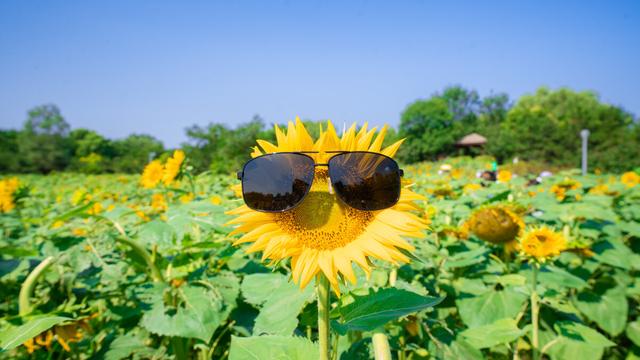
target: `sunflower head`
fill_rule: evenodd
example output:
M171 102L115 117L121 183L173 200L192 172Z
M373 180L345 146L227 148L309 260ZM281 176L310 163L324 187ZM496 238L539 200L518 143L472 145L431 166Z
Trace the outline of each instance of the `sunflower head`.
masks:
M496 177L499 182L505 183L509 182L512 178L513 176L511 172L507 170L501 170L497 172L497 177Z
M640 175L633 171L628 171L630 172L625 172L621 177L621 182L627 186L628 187L633 187L639 184L640 184Z
M181 150L176 150L170 158L166 162L163 175L162 180L165 185L171 184L178 176L180 174L182 165L185 159L185 153Z
M319 273L325 274L335 291L339 291L339 281L346 279L355 284L356 278L353 269L354 263L368 274L372 264L371 259L380 259L393 263L408 262L409 258L402 252L414 250L404 237L423 237L422 231L426 228L425 220L409 212L420 209L413 201L424 199L404 186L398 203L391 208L375 211L364 211L352 208L341 202L329 189L329 181L326 167L316 167L314 180L310 191L301 204L291 210L280 213L265 213L255 211L244 205L227 213L237 216L228 223L239 225L231 234L244 233L234 244L252 244L246 249L249 253L262 252L262 259L276 263L290 258L293 281L303 288ZM369 129L366 123L358 130L354 124L339 137L330 121L320 132L318 139L312 138L301 121L297 118L295 122L289 122L286 132L275 126L276 143L257 139L258 146L253 148L252 157L274 152L317 151L309 155L318 163L326 163L332 155L328 151L366 151L379 153L393 157L403 140L383 148L386 126L378 132L377 128Z
M163 177L164 169L162 163L158 160L153 160L144 168L140 182L144 188L152 188L156 187Z
M488 242L495 244L505 244L514 241L522 232L524 228L524 223L519 213L522 209L514 204L498 204L484 206L474 211L465 224L472 233L482 240Z
M14 177L15 178L11 178L0 180L0 212L8 212L12 210L15 206L15 200L14 196L20 185L18 179Z
M567 249L567 241L562 234L558 233L547 227L539 227L531 230L524 234L521 239L519 245L519 249L522 254L537 261L544 261L549 258L559 255L563 251Z

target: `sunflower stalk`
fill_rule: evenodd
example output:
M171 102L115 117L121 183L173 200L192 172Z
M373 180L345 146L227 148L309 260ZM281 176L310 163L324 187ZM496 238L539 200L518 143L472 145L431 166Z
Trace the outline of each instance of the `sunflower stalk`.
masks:
M321 274L318 277L317 293L318 299L318 333L320 352L320 360L330 360L330 346L329 342L330 336L329 320L330 302L330 286L329 281L325 275Z
M372 342L374 350L374 356L375 360L391 360L392 358L389 344L388 339L383 329L378 329L380 330L375 331L372 337Z
M18 299L19 311L20 317L28 314L32 311L31 300L35 287L37 281L48 267L53 263L54 259L51 255L37 265L33 270L27 277L21 286Z
M537 290L537 282L539 266L536 262L532 267L533 268L531 298L531 307L532 329L532 356L534 360L540 360L539 343L539 304Z

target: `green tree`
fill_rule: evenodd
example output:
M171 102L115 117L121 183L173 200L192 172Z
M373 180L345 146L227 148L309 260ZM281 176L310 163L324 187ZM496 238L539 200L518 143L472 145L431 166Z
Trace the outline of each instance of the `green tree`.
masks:
M74 157L71 163L71 169L89 173L102 173L108 171L111 160L116 154L112 142L96 132L92 130L80 128L72 130L69 135L70 140Z
M23 129L18 136L18 148L20 156L22 170L30 172L41 172L45 173L55 170L62 170L67 166L71 158L71 151L68 140L69 126L61 114L59 108L55 105L50 104L36 107L30 110Z
M265 130L264 121L257 115L250 121L240 125L233 130L224 125L212 123L203 128L197 124L186 129L189 141L182 145L196 170L201 171L210 170L215 173L232 173L239 170L243 164L248 160L253 147L256 146L256 139L263 139L269 141L273 141L275 137L273 130Z
M0 173L15 173L21 171L19 159L18 140L19 131L13 130L0 130Z
M402 115L399 128L400 136L406 138L404 146L400 150L399 157L404 161L409 162L413 162L436 158L438 156L451 152L455 142L461 132L454 122L453 116L446 101L438 97L433 97L427 100L419 100L409 105Z
M113 141L114 156L111 168L114 172L133 173L140 172L149 161L164 152L164 146L160 141L149 135L141 134L133 134L123 139Z
M483 98L480 107L476 130L475 131L487 138L487 143L485 147L486 152L500 158L502 142L511 140L502 136L501 130L501 126L504 121L511 106L508 95L503 93L492 95Z
M564 88L554 91L541 87L535 94L522 96L508 114L501 127L501 136L504 140L500 142L499 152L502 158L508 158L516 156L526 159L542 160L556 165L567 166L579 166L581 142L579 132L583 129L589 129L591 133L589 140L591 158L590 166L610 170L621 170L639 163L637 155L640 151L638 144L634 137L634 126L633 117L623 109L600 102L596 94L589 92L577 92Z

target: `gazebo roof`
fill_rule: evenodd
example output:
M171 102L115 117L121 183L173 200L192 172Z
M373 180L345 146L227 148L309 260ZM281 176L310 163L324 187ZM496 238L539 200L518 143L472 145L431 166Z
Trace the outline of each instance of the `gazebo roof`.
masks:
M480 135L476 133L472 133L470 134L465 136L456 143L457 146L474 146L483 145L487 143L487 139L481 135Z

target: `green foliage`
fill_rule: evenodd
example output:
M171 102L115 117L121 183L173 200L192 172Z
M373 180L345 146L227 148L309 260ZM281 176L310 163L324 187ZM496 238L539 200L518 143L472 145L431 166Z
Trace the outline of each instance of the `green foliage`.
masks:
M592 167L618 171L626 170L639 164L637 156L631 155L640 152L640 143L632 136L638 125L633 122L633 117L620 108L601 103L595 94L590 92L575 92L565 88L554 91L542 87L535 94L522 96L510 111L501 127L500 145L495 155L504 158L518 156L524 159L541 159L554 164L569 166L579 165L581 140L578 134L583 129L589 129L591 133L589 140Z
M112 171L118 173L139 173L150 160L160 155L164 150L162 143L158 140L149 135L139 134L134 134L120 140L115 140L112 145L114 149L115 154L112 160Z
M516 157L528 161L510 167L517 173L546 169L579 167L581 141L579 133L582 129L589 129L589 165L591 169L621 172L640 166L640 158L634 155L640 152L640 125L633 115L618 107L603 103L593 92L576 92L566 88L555 90L540 88L534 94L521 96L513 105L506 94L498 93L482 97L475 91L457 85L448 87L428 98L418 100L408 105L402 113L398 128L389 128L384 142L385 146L405 137L405 142L398 152L398 158L407 164L459 154L475 155L488 154L505 163ZM120 140L109 140L92 130L84 129L71 130L56 105L41 105L30 110L23 130L0 130L0 172L10 173L70 170L93 174L113 172L118 173L139 173L151 159L168 156L162 143L149 135L134 134ZM256 114L252 120L232 128L222 123L211 123L204 126L194 125L185 129L188 140L180 146L186 151L195 172L210 171L215 174L229 174L237 172L248 158L257 138L275 142L274 129L265 126L263 119ZM475 131L489 140L483 148L458 148L455 143L464 136ZM326 122L303 120L309 132L315 139ZM525 164L538 164L532 167Z
M371 331L379 327L392 320L405 316L409 314L435 306L441 302L444 298L426 297L409 291L391 288L372 291L368 294L364 296L360 296L354 295L354 301L346 305L340 307L340 321L332 321L331 325L337 332L344 335L350 330Z
M256 318L253 331L254 335L261 335L265 334L276 335L292 335L298 324L298 316L305 305L315 299L314 286L309 286L302 292L298 286L289 281L284 275L278 274L253 274L245 277L242 283L242 293L246 301L261 308L260 313Z
M468 329L460 333L460 336L473 347L479 349L490 348L500 344L506 344L516 340L524 334L523 330L518 328L517 322L510 318L504 318L487 325L482 325Z
M250 122L240 125L235 129L231 129L222 124L210 124L205 127L195 125L186 129L189 141L183 145L184 150L191 159L196 171L203 171L210 170L214 173L229 174L240 170L243 164L249 159L249 155L256 144L255 139L262 139L272 142L275 137L272 132L265 131L263 119L256 115Z
M503 94L491 95L481 99L476 92L453 85L425 100L418 100L408 106L403 113L399 128L401 135L407 138L405 145L397 155L406 162L429 160L463 151L455 149L455 143L465 135L476 132L486 137L488 141L483 150L474 149L466 150L472 154L483 152L490 154L503 162L515 157L531 161L542 161L553 166L576 167L580 164L581 139L579 134L582 129L589 129L591 134L589 138L589 164L591 168L621 172L640 165L640 159L634 155L640 152L640 126L633 116L619 107L602 103L593 92L577 92L564 88L554 91L541 87L535 94L522 96L512 107L507 96Z
M22 325L12 328L10 328L0 333L0 349L3 351L11 350L22 344L26 341L51 328L56 325L73 319L60 316L38 316L30 319Z
M0 355L9 358L96 358L119 359L206 358L210 359L315 358L318 354L317 310L313 283L302 291L291 280L288 260L266 268L259 254L248 254L231 243L237 240L225 212L241 204L229 187L238 182L232 176L207 173L185 176L169 188L143 189L139 184L139 176L63 174L17 176L30 190L17 201L16 208L0 216L0 339L5 339L30 320L18 316L17 300L21 285L36 263L52 255L56 260L37 282L30 302L36 317L64 317L59 326L75 326L82 338L70 344L70 354L56 340L30 354L21 343L53 325L49 324L13 341L19 344ZM527 226L547 225L563 232L574 249L544 263L539 270L537 292L540 298L540 348L546 359L563 359L576 356L587 359L633 358L640 340L639 330L640 186L629 187L611 174L580 176L568 171L544 179L541 185L526 186L526 180L518 176L507 183L488 183L470 193L464 185L477 182L474 170L493 160L488 157L447 159L461 174L438 174L438 163L405 166L406 177L414 181L413 190L427 198L416 215L428 214L431 229L421 238L409 239L416 249L411 263L397 267L371 260L374 267L369 277L356 268L357 284L341 284L341 295L331 294L331 325L339 359L371 358L373 332L386 332L393 356L415 359L435 358L439 359L530 358L532 339L530 294L533 269L520 255L504 253L502 246L483 242L472 234L462 240L461 225L476 207L508 201L520 204ZM550 190L553 186L567 181L566 177L581 184L558 199ZM165 199L168 209L151 208L152 197L159 195ZM443 196L430 190L447 184L451 192ZM596 186L606 184L606 193L591 193ZM97 147L85 146L85 153L97 151ZM213 197L222 199L222 205L211 203Z
M25 123L23 130L18 134L18 153L20 154L21 166L21 170L29 172L42 172L46 173L51 171L64 168L68 165L70 157L68 143L68 138L69 126L61 114L57 106L53 105L43 105L31 109L28 113L28 118Z
M271 336L250 337L246 338L232 337L229 356L229 360L269 360L273 359L286 360L298 360L315 359L319 358L319 353L317 345L307 339L299 337L288 337L271 335Z

